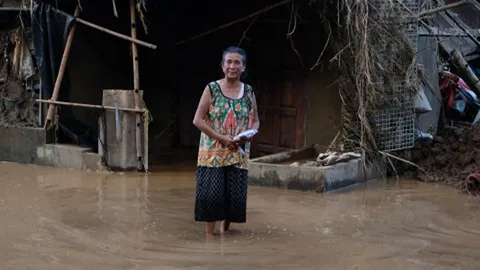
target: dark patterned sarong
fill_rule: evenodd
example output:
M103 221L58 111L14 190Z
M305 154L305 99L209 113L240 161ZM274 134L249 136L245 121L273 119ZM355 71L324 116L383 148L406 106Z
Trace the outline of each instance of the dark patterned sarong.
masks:
M196 174L196 188L195 211L195 221L211 222L225 220L236 223L246 223L246 212L248 181L248 170L242 169L232 166L225 167L198 167Z

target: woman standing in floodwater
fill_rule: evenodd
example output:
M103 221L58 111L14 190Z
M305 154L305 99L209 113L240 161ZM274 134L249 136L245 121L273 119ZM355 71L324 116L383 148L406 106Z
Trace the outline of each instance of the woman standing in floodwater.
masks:
M214 234L216 221L222 221L220 232L226 232L229 228L230 222L239 223L246 223L247 192L248 186L248 161L250 150L250 142L246 137L237 142L232 138L245 130L259 128L259 121L255 97L252 87L241 82L240 78L245 72L247 58L244 50L237 47L229 47L223 54L221 65L225 78L209 83L204 90L192 123L201 131L196 178L195 220L206 222L206 235Z

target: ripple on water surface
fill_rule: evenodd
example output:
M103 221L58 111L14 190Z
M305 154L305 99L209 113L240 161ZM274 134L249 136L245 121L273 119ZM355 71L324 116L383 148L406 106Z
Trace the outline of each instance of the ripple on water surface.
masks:
M307 192L290 191L270 188L249 187L248 224L232 224L233 231L223 236L205 237L203 224L193 222L194 190L194 171L174 171L147 175L88 173L14 164L0 164L0 213L4 218L0 219L1 233L0 256L7 269L163 269L475 269L480 259L479 200L460 194L451 188L406 180L378 181L340 192L323 195Z

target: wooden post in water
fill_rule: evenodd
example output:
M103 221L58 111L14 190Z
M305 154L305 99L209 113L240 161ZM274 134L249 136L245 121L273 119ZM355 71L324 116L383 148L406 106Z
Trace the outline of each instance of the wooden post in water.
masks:
M138 55L136 44L132 42L132 51L133 65L134 87L135 109L140 109L140 103L139 92L140 88L139 81ZM136 115L136 143L137 165L137 169L141 171L143 167L142 164L142 156L141 133L141 116L138 112ZM135 8L135 0L130 0L130 6L131 28L131 35L132 39L136 39L137 37L136 21Z
M63 78L68 60L69 55L72 44L75 31L76 27L76 22L74 22L69 32L63 54L62 58L58 72L54 88L52 93L51 100L56 102L59 92L60 88ZM55 104L50 104L48 110L44 127L46 129L48 129L54 117L55 108ZM77 5L75 10L74 17L77 18L80 13L80 9L78 5Z

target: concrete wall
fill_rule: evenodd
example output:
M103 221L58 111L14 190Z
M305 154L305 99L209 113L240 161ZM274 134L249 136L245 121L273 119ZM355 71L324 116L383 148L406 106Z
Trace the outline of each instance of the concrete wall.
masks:
M354 159L347 162L342 162L327 166L315 167L317 166L300 166L282 165L278 163L293 162L308 157L315 157L322 151L322 147L317 145L312 147L307 147L303 149L284 152L258 158L252 159L249 165L249 184L254 185L309 191L326 192L333 191L370 180L382 178L386 177L386 164L384 160L379 160L374 164L368 165L365 171L361 159Z
M90 170L105 170L100 155L90 152L91 149L67 145L48 144L51 143L52 133L46 132L43 128L9 127L0 126L0 161L14 162L26 164L36 164L64 168L68 168Z
M28 128L6 127L0 126L0 161L6 161L22 163L37 163L37 147L43 146L47 141L47 134L43 128Z

